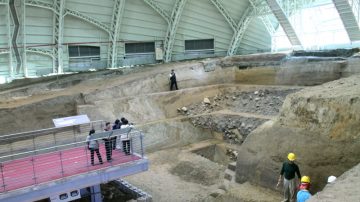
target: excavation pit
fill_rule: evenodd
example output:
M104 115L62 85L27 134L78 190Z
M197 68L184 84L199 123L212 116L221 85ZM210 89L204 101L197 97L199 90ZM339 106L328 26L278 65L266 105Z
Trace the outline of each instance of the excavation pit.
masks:
M192 152L198 155L217 163L226 166L230 162L230 158L227 154L225 145L219 144L216 144L208 146L192 151Z

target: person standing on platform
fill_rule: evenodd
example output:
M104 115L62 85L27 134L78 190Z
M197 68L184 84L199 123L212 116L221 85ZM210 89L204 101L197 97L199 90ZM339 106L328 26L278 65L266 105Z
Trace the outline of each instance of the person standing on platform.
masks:
M121 135L121 139L122 143L123 151L126 155L130 155L131 151L131 138L129 137L129 133L126 133ZM133 128L133 125L131 124L129 124L128 120L124 118L122 121L123 121L122 126L121 124L121 129L128 128Z
M121 123L119 119L116 119L112 128L112 130L116 130L121 128ZM116 148L116 142L117 138L118 137L114 136L112 137L111 138L112 146L112 150L115 150Z
M110 162L112 161L112 145L111 138L103 138L104 144L105 144L106 156L107 161ZM112 128L110 122L106 122L106 124L104 130L105 131L111 131Z
M172 91L173 87L174 86L175 86L175 90L178 90L177 82L176 77L176 73L175 75L174 69L172 69L170 75L170 79L169 77L170 81L170 91Z
M99 150L99 145L98 140L91 140L91 135L95 133L95 130L93 129L91 130L90 130L89 134L86 139L86 140L88 147L89 151L90 149L91 155L91 165L94 165L94 152L96 152L98 159L101 165L102 164L103 164L102 158L100 153Z

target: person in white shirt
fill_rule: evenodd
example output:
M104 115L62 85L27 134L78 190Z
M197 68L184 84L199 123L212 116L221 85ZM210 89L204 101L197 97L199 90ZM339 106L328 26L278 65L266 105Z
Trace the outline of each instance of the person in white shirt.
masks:
M96 152L98 159L101 165L102 164L103 164L102 158L99 151L99 145L98 140L95 140L91 139L91 135L95 133L95 130L93 129L91 130L90 130L89 134L86 139L87 144L91 154L91 165L94 165L94 151Z
M126 155L130 155L131 151L131 147L130 143L131 144L130 140L129 133L125 133L127 134L122 134L121 137L123 151ZM123 120L122 118L122 122L121 129L128 128L130 127L133 128L133 125L129 124L128 120L124 118Z

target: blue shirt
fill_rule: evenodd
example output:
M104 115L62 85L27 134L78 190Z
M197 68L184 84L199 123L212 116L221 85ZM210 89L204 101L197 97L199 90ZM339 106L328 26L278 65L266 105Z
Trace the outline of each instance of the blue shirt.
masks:
M309 198L310 200L311 195L308 190L300 190L297 194L297 202L304 202L308 200Z

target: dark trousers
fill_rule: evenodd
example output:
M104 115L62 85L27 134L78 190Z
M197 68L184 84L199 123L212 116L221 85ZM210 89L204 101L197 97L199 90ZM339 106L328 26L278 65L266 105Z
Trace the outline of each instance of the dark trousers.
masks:
M94 165L94 150L96 152L98 159L101 165L103 163L102 158L100 154L99 149L96 149L90 148L91 158L91 164Z
M130 155L130 140L122 140L122 143L123 151L126 155Z
M105 141L104 139L106 153L106 157L107 161L110 161L111 160L112 152L112 144L111 140L107 139Z
M112 146L112 150L115 150L116 148L116 141L117 137L115 136L116 137L111 137Z
M174 85L175 85L175 89L178 90L176 79L175 81L171 81L170 86L170 92L172 90Z

